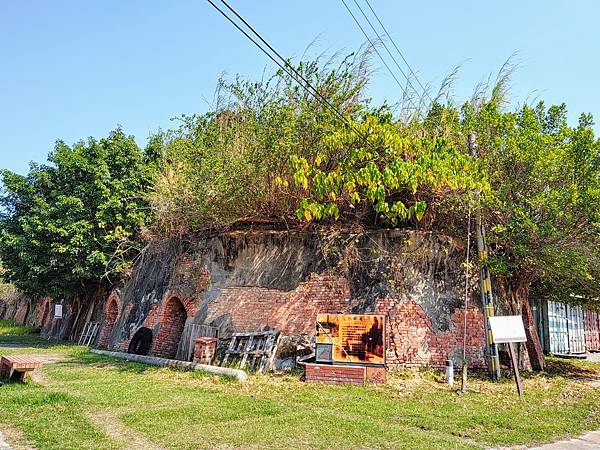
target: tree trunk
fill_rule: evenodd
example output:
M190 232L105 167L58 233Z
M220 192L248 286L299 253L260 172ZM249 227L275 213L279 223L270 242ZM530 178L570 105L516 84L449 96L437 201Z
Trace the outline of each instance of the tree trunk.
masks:
M540 342L529 301L528 295L531 281L520 279L513 283L508 282L508 292L511 306L517 314L520 310L523 320L527 339L526 346L530 361L531 366L534 371L540 371L544 370L545 364L545 360L542 347Z

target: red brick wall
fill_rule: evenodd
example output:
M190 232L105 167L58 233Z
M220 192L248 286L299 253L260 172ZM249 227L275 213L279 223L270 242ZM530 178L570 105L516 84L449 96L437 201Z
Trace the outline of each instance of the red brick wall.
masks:
M346 279L333 276L315 276L306 282L301 283L295 290L288 292L255 287L237 287L223 289L219 297L209 304L205 324L223 315L229 315L235 331L253 331L268 326L280 330L285 334L300 334L313 335L316 315L320 313L351 313L350 289ZM384 298L379 300L374 313L385 315L387 319L386 340L386 362L390 367L425 366L444 367L446 359L462 357L464 309L459 308L452 313L450 331L437 331L433 329L431 321L426 312L415 302L400 298ZM482 312L477 308L468 308L467 313L467 330L466 355L471 367L485 367L483 352L485 343Z
M51 316L51 298L44 298L42 302L39 305L36 317L36 324L42 329L46 323Z
M25 300L23 300L19 302L17 310L14 319L17 324L24 325L26 321L28 313L29 313L29 302Z
M314 276L310 281L302 283L294 290L289 292L255 287L236 287L223 289L219 297L208 305L208 315L205 321L207 323L225 314L229 314L233 323L234 328L238 331L253 331L268 326L280 330L285 334L294 333L313 334L315 327L315 321L317 313L350 313L350 290L347 280L338 277L324 276Z
M464 332L464 309L456 309L452 315L452 325L449 331L435 331L432 326L431 321L424 310L416 302L390 298L386 298L379 301L376 310L377 314L385 314L387 318L386 355L386 363L391 366L419 366L428 365L440 368L444 366L446 359L452 356L462 355ZM468 308L467 313L467 326L466 357L472 367L485 367L483 352L485 341L483 319L483 313L477 308Z
M160 319L160 328L158 333L154 339L151 354L171 359L176 356L177 350L185 324L187 317L187 312L181 300L176 297L170 297L165 303Z
M313 382L331 384L345 384L364 385L366 373L366 366L360 366L328 365L316 364L306 364L305 371L305 380L308 382Z
M109 340L113 330L114 326L119 314L119 309L118 296L114 293L109 296L105 305L104 316L101 330L99 336L97 345L104 348L108 346Z
M351 313L352 306L348 281L341 277L325 275L315 275L307 281L299 284L297 288L289 292L257 287L236 287L224 288L216 300L209 302L205 324L225 315L230 317L234 329L241 332L258 330L267 326L280 330L284 335L295 334L312 335L315 330L315 320L318 313ZM456 360L462 358L464 310L458 307L449 318L451 323L449 331L438 331L433 328L431 320L421 306L414 302L400 297L386 297L378 301L374 313L386 315L386 361L389 367L404 367L428 365L442 368L447 358ZM151 354L171 358L175 357L186 319L196 314L196 302L175 290L167 293L163 302L152 306L142 325L155 331ZM471 367L485 367L484 352L483 316L479 308L469 308L467 312L467 357ZM110 319L108 313L99 343L104 344L109 337ZM115 345L116 349L127 350L128 340Z

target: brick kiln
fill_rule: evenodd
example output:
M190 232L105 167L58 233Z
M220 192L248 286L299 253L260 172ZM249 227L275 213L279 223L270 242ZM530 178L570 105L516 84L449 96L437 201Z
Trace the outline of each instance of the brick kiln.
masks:
M280 331L283 336L309 340L315 333L315 319L318 314L376 314L385 318L385 360L388 367L419 366L426 365L441 367L451 358L459 367L462 355L464 313L467 321L466 353L471 366L485 367L483 320L475 283L471 288L470 308L463 310L464 284L464 245L441 235L397 230L378 230L359 234L307 232L234 232L192 241L165 242L155 245L145 253L131 278L117 290L109 294L90 295L88 299L65 303L65 315L60 324L50 325L45 303L38 304L38 314L47 335L76 339L87 322L96 321L101 327L93 345L115 350L192 360L199 329L211 329L223 339L235 332L258 331L266 327Z

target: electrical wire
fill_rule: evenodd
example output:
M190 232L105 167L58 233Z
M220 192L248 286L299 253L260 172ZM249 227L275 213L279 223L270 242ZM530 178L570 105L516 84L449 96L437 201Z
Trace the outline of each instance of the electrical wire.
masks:
M283 65L254 39L220 8L211 0L206 0L218 11L253 43L268 57L274 62L302 87L310 93L314 97L321 101L331 110L338 115L350 129L354 131L366 144L375 149L375 147L362 132L355 127L336 107L315 88L311 84L304 76L300 73L278 52L239 14L224 0L218 0L224 5L240 20L249 28L251 32L271 50L283 63Z
M411 97L407 93L406 87L403 86L398 79L377 48L358 20L352 11L347 4L345 0L341 0L346 9L369 43L378 56L393 78L400 88L402 89L404 98L407 98L413 109L417 109Z
M426 88L422 84L403 54L400 50L382 22L377 14L374 10L369 1L370 0L364 0L382 28L388 38L392 43L395 48L410 71L412 75L432 103L434 102Z
M408 85L414 92L418 94L417 90L412 83L409 76L406 74L386 44L384 39L382 39L378 32L360 5L357 0L353 0L355 4L370 27L377 37L379 42L383 45L388 54L392 59L396 66L400 71L403 76L407 81ZM423 94L427 95L426 91L423 88Z

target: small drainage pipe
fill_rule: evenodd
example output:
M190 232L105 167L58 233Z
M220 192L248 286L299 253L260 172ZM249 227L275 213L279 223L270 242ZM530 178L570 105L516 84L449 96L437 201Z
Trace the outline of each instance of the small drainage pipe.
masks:
M200 370L215 375L226 375L235 377L240 381L246 381L247 375L244 371L237 369L201 364L197 364L190 362L163 358L119 352L115 352L95 349L91 349L92 353L135 362L158 366L165 366L176 369L195 370Z

